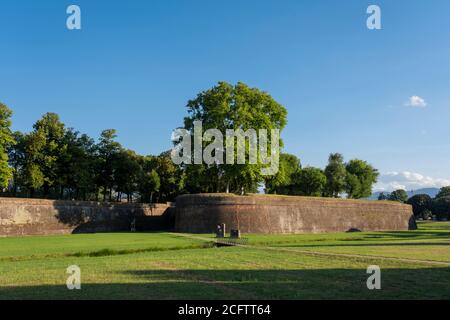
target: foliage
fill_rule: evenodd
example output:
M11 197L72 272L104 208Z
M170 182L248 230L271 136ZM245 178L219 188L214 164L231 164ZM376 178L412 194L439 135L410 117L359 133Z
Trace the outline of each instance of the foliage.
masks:
M266 193L271 194L291 195L296 193L293 190L296 177L301 172L301 166L300 159L294 155L285 153L281 153L280 155L279 170L277 174L273 176L267 177L265 180Z
M436 198L449 197L450 197L450 186L445 187L441 188L439 192L436 196Z
M14 137L10 129L12 112L6 105L0 103L0 189L7 187L11 178L13 177L13 173L12 169L8 166L8 148L15 143Z
M71 128L67 129L56 114L46 113L34 126L34 130L27 134L16 132L11 135L15 144L9 143L7 150L7 155L0 155L9 171L12 178L9 193L14 196L45 197L63 199L99 200L99 195L103 194L103 201L122 201L125 194L127 201L131 202L138 199L147 202L152 202L155 194L158 201L171 201L183 190L184 182L184 176L180 168L174 165L167 152L157 156L140 156L133 151L124 149L116 140L117 136L115 130L109 129L102 132L98 143L88 136L80 133ZM5 171L0 164L0 174Z
M394 191L389 195L389 200L391 201L395 201L403 203L406 203L408 199L408 195L406 191L401 189Z
M141 198L143 202L153 202L153 195L158 192L159 192L161 184L161 182L159 174L153 169L151 171L147 172L143 172L142 177L141 175L140 188Z
M437 216L438 219L447 218L445 219L450 219L450 196L445 196L443 197L435 198L432 203L432 210L433 214Z
M346 186L345 190L347 194L348 198L357 199L365 198L369 197L372 193L372 186L376 182L379 175L378 171L365 161L356 159L349 161L346 165Z
M330 197L334 197L337 198L345 190L346 182L346 170L343 156L338 153L330 154L328 162L324 172L327 179L327 182L325 188L325 194Z
M124 148L117 140L116 129L103 130L98 141L65 125L56 113L47 113L35 123L30 133L11 132L9 128L11 112L6 106L0 104L0 189L9 186L3 193L8 195L62 199L117 201L129 201L158 202L173 201L180 193L207 193L226 192L243 193L247 192L256 193L264 186L266 193L276 194L339 197L345 190L351 198L366 197L379 173L363 160L353 160L345 165L342 154L331 154L325 171L309 167L302 170L300 160L295 155L280 153L278 172L271 176L264 176L260 173L266 165L259 156L256 164L249 164L250 146L249 139L245 140L245 159L247 164L194 164L175 165L168 151L157 156L149 155L143 156ZM202 121L202 133L209 129L219 129L224 135L227 129L238 130L265 129L269 135L267 149L272 150L271 129L282 130L286 124L287 110L267 93L239 82L235 86L220 81L216 86L199 94L187 103L188 115L184 120L184 128L192 132L196 120ZM237 159L237 152L234 152L234 163ZM234 147L239 143L233 138ZM208 141L202 141L205 148Z
M39 166L40 175L43 177L43 183L44 195L48 196L51 187L60 185L60 165L59 160L61 156L66 150L67 146L63 141L65 130L65 126L60 120L58 115L54 113L47 113L33 125L34 130L33 134L36 139L31 139L30 142L35 144L32 149L34 150L34 163Z
M134 151L128 150L120 150L118 154L115 155L114 166L114 181L115 189L117 193L117 200L120 201L122 200L122 194L126 194L128 203L133 201L132 195L139 190L139 186L140 180L143 175L142 168L139 163L139 157Z
M98 159L97 166L97 184L102 187L103 191L103 200L106 200L109 193L109 201L113 200L112 199L113 188L115 182L114 177L117 161L122 148L120 144L115 140L117 137L116 130L112 129L109 129L102 131L97 148L97 155Z
M417 194L419 195L415 195L408 199L407 204L411 204L413 208L413 212L417 219L418 218L424 218L424 214L426 214L426 212L430 211L432 207L432 199L429 195L425 194Z
M89 194L95 192L95 187L96 183L95 178L96 174L95 169L97 160L95 156L96 145L93 139L84 134L81 135L72 129L68 129L63 138L63 145L67 146L58 158L59 170L60 197L62 198L66 195L71 199L73 198L86 200Z
M297 175L295 180L296 192L298 195L319 197L323 194L326 184L327 180L325 174L320 168L307 167L300 170L300 171Z
M282 130L286 124L287 110L272 98L268 93L249 87L245 84L240 82L234 86L225 82L219 82L215 87L199 93L195 99L189 101L187 105L189 116L184 119L184 128L193 133L194 121L202 121L204 131L211 129L217 129L225 136L226 130L231 129L235 130L240 129L244 131L251 130L267 129L269 136L268 150L271 150L271 129L277 129ZM234 155L235 159L234 164L215 164L211 165L201 164L190 164L186 166L186 191L191 192L195 190L206 190L239 192L243 189L248 190L254 189L263 179L260 172L263 165L258 157L257 164L236 164L237 151ZM196 173L195 179L210 183L200 185L192 180L192 172ZM245 149L246 160L249 156L249 144L246 140ZM187 169L192 166L203 167L201 168ZM205 148L208 142L203 142ZM192 191L189 186L193 186Z
M389 200L389 194L387 194L383 192L381 192L378 197L378 200L381 201L385 200Z

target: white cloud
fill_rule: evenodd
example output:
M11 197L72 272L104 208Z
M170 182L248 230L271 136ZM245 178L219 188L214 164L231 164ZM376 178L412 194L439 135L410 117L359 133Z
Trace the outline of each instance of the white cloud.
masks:
M403 189L408 191L420 189L425 188L440 188L446 186L450 186L450 179L434 178L427 176L422 175L418 173L405 171L403 172L390 172L386 174L381 175L377 184L374 189L377 191L391 191L399 189Z
M411 96L406 103L405 106L419 108L424 108L427 106L427 102L422 97L418 96Z

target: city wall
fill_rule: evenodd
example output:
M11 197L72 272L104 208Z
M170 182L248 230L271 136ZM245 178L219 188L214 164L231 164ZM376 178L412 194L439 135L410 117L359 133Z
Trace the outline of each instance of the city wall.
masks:
M340 199L261 195L238 196L222 194L184 195L177 198L176 209L175 229L180 232L193 233L213 233L218 224L225 223L228 230L233 229L238 229L245 233L284 234L333 232L366 231L394 231L415 229L416 226L411 206L395 202L385 201L353 200Z

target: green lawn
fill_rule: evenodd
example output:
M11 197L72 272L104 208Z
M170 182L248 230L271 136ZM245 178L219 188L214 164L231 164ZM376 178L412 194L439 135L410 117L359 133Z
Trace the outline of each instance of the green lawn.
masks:
M420 223L418 231L400 232L344 233L332 234L272 236L260 235L244 235L249 239L247 247L213 247L211 235L195 236L166 233L128 233L12 238L0 238L0 299L204 299L436 299L450 299L450 223ZM382 290L371 291L366 288L366 270L369 265L380 265L382 272ZM67 275L66 268L71 265L79 265L82 273L82 290L70 292L65 286Z

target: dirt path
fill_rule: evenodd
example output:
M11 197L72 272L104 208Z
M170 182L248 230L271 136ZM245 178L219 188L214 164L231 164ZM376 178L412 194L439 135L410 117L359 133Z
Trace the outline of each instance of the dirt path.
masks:
M288 252L295 253L299 253L312 256L319 256L332 257L343 258L364 259L381 260L419 264L431 265L440 266L450 266L450 262L436 261L430 260L426 260L403 258L399 258L382 256L372 255L350 254L341 253L325 252L316 251L308 250L303 250L288 248L279 247L261 246L257 246L245 244L237 244L238 247L260 250L267 250ZM180 233L170 233L171 235L184 237L186 238L219 243L221 241L214 238L210 238L204 237L197 235L186 234Z

